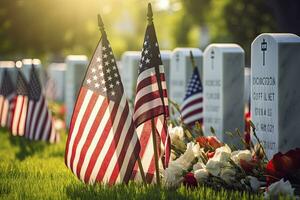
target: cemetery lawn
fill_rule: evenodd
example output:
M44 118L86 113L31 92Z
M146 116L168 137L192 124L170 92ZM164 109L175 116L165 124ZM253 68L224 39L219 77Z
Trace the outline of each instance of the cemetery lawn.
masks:
M61 136L62 140L59 144L49 145L43 142L30 142L23 138L10 136L6 130L0 129L0 199L128 199L219 199L237 199L241 200L248 199L262 199L264 197L253 194L243 193L236 191L228 191L224 190L218 191L204 187L199 187L193 190L182 187L172 190L164 188L160 188L155 186L144 186L140 184L119 185L111 187L104 186L99 184L92 186L81 183L66 167L64 163L64 154L66 135Z

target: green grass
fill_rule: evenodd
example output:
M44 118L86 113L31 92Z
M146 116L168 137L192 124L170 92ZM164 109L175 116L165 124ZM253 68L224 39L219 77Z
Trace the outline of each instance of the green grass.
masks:
M100 185L86 185L81 182L68 170L64 164L64 152L66 136L62 136L62 140L60 144L51 145L41 142L31 142L23 138L10 136L7 131L0 129L0 199L128 199L219 199L237 199L241 200L246 199L262 199L262 196L234 191L221 190L217 191L210 188L203 187L199 187L193 190L182 187L172 190L164 188L160 188L153 185L147 186L132 183L128 185L118 185L111 187Z

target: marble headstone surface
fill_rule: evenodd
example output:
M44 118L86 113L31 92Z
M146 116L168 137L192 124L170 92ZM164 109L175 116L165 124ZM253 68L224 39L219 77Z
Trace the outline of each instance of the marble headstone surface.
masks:
M13 83L16 83L17 71L15 68L15 62L13 61L0 61L0 85L2 82L2 78L4 71L4 69L7 69L9 74L13 81Z
M64 63L50 63L47 70L49 78L48 76L48 78L46 90L47 92L47 97L55 101L62 102L64 102L65 94L65 82L66 64Z
M136 91L136 82L137 80L139 63L141 58L141 52L139 51L127 51L125 52L124 52L121 58L121 63L120 74L122 82L124 87L125 93L130 102L133 102Z
M295 147L300 147L300 91L299 87L300 83L300 37L293 34L272 34L266 33L258 36L253 42L251 46L251 72L252 76L251 81L251 114L252 120L256 127L257 134L264 146L268 157L270 158L279 151L283 153Z
M162 63L163 63L165 72L165 76L167 84L167 88L169 92L170 84L170 66L172 51L168 50L162 50L160 51L161 55Z
M244 50L236 44L211 44L204 51L203 85L204 89L204 128L206 136L211 134L210 127L214 128L218 138L224 142L238 146L241 145L240 138L237 136L230 136L226 133L227 131L234 132L237 127L242 133L244 129L244 59Z
M87 68L88 62L88 60L86 56L82 55L70 55L68 56L67 56L65 61L66 65L65 82L65 96L66 116L66 125L69 127L70 122L78 94L80 88Z
M203 79L203 75L202 65L203 59L201 50L197 48L175 48L172 53L171 60L170 73L170 77L169 98L173 101L180 105L183 101L185 94L187 85L189 80L192 75L193 71L193 68L190 57L190 51L192 51L194 58L196 64L200 73L201 80Z

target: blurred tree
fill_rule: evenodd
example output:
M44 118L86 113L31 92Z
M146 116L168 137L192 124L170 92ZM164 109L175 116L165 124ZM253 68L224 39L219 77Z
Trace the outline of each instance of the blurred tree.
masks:
M209 38L209 34L208 17L209 19L211 9L212 9L211 5L213 0L182 0L182 3L184 8L186 12L186 16L187 18L191 18L194 23L200 28L201 34L200 32L201 39L197 45L201 47L203 47L207 45ZM185 29L183 29L183 33L184 32L188 31ZM185 19L186 22L189 19Z
M264 0L254 0L250 1L246 0L230 0L224 8L224 16L226 25L228 30L230 34L231 41L239 44L245 49L246 53L246 64L250 67L250 56L251 42L260 34L266 32L277 32L276 23L272 11Z
M271 9L264 0L228 0L224 1L214 0L182 0L183 5L190 17L194 18L194 23L199 24L203 30L210 30L211 42L232 42L240 44L246 50L246 63L249 67L250 51L251 43L256 36L263 32L273 32L277 30L275 25L276 23Z

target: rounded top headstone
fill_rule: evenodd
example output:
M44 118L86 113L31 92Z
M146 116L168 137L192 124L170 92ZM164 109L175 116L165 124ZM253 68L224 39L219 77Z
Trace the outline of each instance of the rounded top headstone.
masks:
M294 34L288 33L262 33L256 37L252 43L253 46L256 42L261 42L261 38L265 39L266 40L273 40L274 43L300 43L300 37Z
M82 61L86 61L88 59L87 56L83 55L68 55L66 58L66 60Z
M125 57L138 57L136 56L140 57L141 55L141 51L127 51L122 54L122 58Z
M61 71L65 71L66 69L66 64L64 63L52 63L48 65L48 69L50 70Z
M33 64L38 67L41 65L41 61L38 59L24 59L22 60L23 66L28 65L32 66L31 65Z
M192 51L194 56L200 56L202 55L202 51L198 48L192 48L178 47L179 48L175 48L173 51L173 53L179 53L185 56L189 56L188 57L190 56L190 51Z
M244 51L242 47L237 44L231 43L214 43L209 45L208 45L204 51L204 54L208 51L213 48L214 49L217 51L222 52L220 53L229 52L243 52L244 54Z
M15 62L13 61L0 61L0 68L14 68L15 66Z

